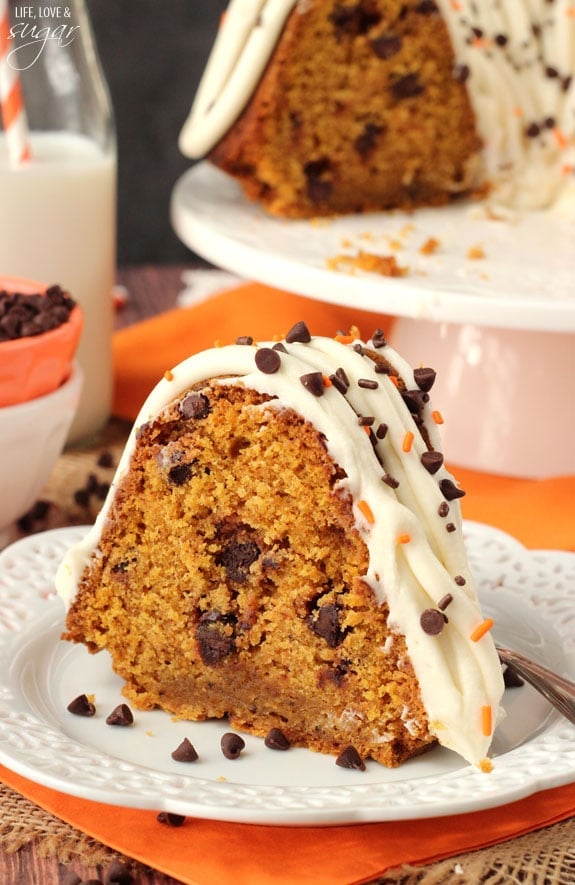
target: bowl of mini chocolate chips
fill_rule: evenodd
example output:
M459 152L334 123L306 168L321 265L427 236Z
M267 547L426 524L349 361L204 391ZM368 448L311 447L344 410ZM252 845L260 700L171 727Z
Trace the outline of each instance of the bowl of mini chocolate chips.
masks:
M38 283L0 276L0 406L6 406L28 401L55 390L70 376L82 329L82 311L68 292L58 285L44 286Z
M78 405L82 384L82 373L75 356L82 329L82 310L60 286L44 286L38 283L0 276L0 490L0 532L26 513L38 498L63 448Z

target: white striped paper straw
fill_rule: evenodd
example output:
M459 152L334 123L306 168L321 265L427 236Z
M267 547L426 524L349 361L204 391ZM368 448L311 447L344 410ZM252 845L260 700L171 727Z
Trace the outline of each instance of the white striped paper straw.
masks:
M27 121L22 92L20 78L17 71L10 65L8 57L13 45L10 39L10 32L8 0L0 0L0 109L10 161L15 167L30 159L30 151Z

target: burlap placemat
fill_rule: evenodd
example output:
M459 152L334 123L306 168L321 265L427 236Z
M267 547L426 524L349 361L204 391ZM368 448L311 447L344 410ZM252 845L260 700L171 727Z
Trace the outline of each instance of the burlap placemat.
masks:
M406 866L388 873L371 884L396 883L403 885L440 885L445 882L460 885L487 882L491 885L506 885L519 882L525 885L575 885L575 818L490 848L462 855L420 869ZM101 506L127 438L131 424L114 418L88 447L68 449L59 460L38 504L14 528L12 537L3 540L7 542L34 532L67 525L90 524ZM78 860L90 866L109 864L113 859L128 860L36 806L0 783L0 847L7 852L17 851L24 846L36 842L40 856L54 858L63 863ZM176 881L158 874L158 884ZM134 874L138 873L139 865L130 861Z

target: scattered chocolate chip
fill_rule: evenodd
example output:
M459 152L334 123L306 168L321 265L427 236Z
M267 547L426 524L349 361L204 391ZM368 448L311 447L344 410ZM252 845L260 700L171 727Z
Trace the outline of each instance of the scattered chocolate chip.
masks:
M307 195L313 203L320 203L329 200L333 189L332 184L330 180L322 177L331 171L331 165L327 157L316 161L307 162L304 167L304 173L306 177L306 187Z
M423 409L424 403L423 394L421 390L403 390L401 393L402 398L407 407L412 414L417 414Z
M377 145L379 137L384 130L383 126L371 123L367 123L362 132L354 141L354 148L361 157L366 157Z
M495 38L495 42L497 46L504 47L508 42L508 38L506 35L502 34L497 34Z
M278 728L273 727L268 733L264 742L266 747L271 748L269 749L284 751L290 749L290 742L283 732Z
M127 704L119 704L106 719L106 724L113 726L117 726L124 727L132 725L134 721L133 715Z
M438 515L443 518L444 518L448 515L449 511L449 505L445 502L443 502L439 505L438 510Z
M458 575L454 577L454 582L459 586L465 586L466 582L465 578L462 575Z
M451 603L453 601L453 597L451 593L446 593L439 602L437 606L440 611L444 611Z
M370 379L360 378L357 383L360 388L373 390L378 388L379 384L376 380Z
M373 51L378 58L385 60L390 58L397 54L401 49L402 45L402 40L400 36L396 34L392 34L388 33L372 40L371 45Z
M104 881L105 885L131 885L133 878L131 871L127 865L118 860L114 860L107 869L104 876Z
M171 758L175 760L175 761L188 763L197 761L198 755L194 747L191 743L188 738L184 738L177 748L171 753Z
M281 353L288 353L287 349L286 348L282 342L278 342L273 345L272 349Z
M409 98L416 97L424 93L425 89L417 73L410 73L401 77L393 83L391 88L393 95L396 100L404 100Z
M374 348L379 349L386 346L387 342L383 330L380 328L378 328L373 331L371 338L371 341Z
M97 466L107 469L114 467L114 460L113 456L111 452L107 450L103 450L99 455L97 462Z
M339 2L334 5L333 11L329 15L329 19L332 23L336 31L351 37L355 37L366 33L381 20L381 15L367 3L358 2L354 5L349 6Z
M336 765L341 767L363 771L365 771L366 767L365 764L354 747L350 745L340 753L336 760Z
M420 624L423 632L429 635L439 635L442 631L446 623L445 616L442 612L435 609L425 609L420 616Z
M329 647L334 648L340 645L345 638L345 631L341 630L339 608L333 604L322 605L308 617L307 624L310 630L320 637L325 640Z
M179 404L179 412L183 419L204 419L210 414L210 405L208 397L204 394L192 391L186 394Z
M422 391L426 392L430 391L436 379L436 372L432 368L426 367L415 368L413 373L415 382Z
M465 491L457 487L452 480L445 478L440 481L439 486L443 495L448 502L465 496Z
M526 136L530 138L534 138L538 136L541 130L539 125L533 121L526 127L525 132Z
M312 372L300 376L300 380L303 386L311 393L315 396L319 397L323 395L325 391L322 372Z
M376 436L379 440L383 440L387 434L388 430L388 425L382 422L378 426L375 432Z
M51 508L50 502L45 500L38 500L33 505L23 516L18 519L17 524L19 530L25 533L29 533L33 532L37 524L46 519Z
M278 351L271 348L264 347L257 350L255 356L255 362L258 369L265 374L273 374L277 372L281 365L281 359Z
M254 340L253 337L249 336L241 336L236 339L236 344L239 345L252 345Z
M182 826L185 821L185 816L172 813L168 812L160 812L157 816L157 821L163 824L173 827L178 827Z
M223 755L229 759L237 759L242 751L245 747L245 742L241 736L232 732L228 732L223 735L220 742Z
M382 478L383 482L391 488L395 489L399 487L399 481L390 474L385 473Z
M434 451L425 451L421 457L421 463L428 472L433 475L439 470L443 463L444 459L442 453Z
M504 684L506 688L515 688L523 686L525 684L523 679L519 675L510 665L507 665L503 672L503 676Z
M95 716L96 710L94 703L90 701L86 694L81 694L68 704L67 709L69 712L75 715L87 717Z
M285 337L286 343L293 343L297 342L302 343L309 343L311 340L311 335L307 326L304 321L299 321L289 330Z
M243 583L247 580L249 568L258 559L261 554L260 547L253 541L241 541L233 540L228 544L216 555L216 564L224 567L227 575L231 580L239 583Z

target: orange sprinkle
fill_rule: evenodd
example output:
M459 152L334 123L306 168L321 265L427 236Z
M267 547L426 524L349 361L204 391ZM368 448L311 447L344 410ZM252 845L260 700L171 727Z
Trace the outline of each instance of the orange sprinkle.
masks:
M368 503L364 500L360 500L357 505L359 509L370 524L374 524L375 520L373 513Z
M485 737L489 737L492 733L492 709L490 705L486 705L482 707L481 715L482 717L482 733Z
M166 370L164 373L164 379L167 381L172 381L174 378L173 372L170 370Z
M523 115L523 111L521 107L517 106L515 107L514 107L512 112L515 117L520 119Z
M555 138L558 147L562 149L567 147L568 141L564 133L557 127L553 129L553 134Z
M457 12L461 11L461 3L457 0L451 0L451 4L450 4L453 10Z
M398 388L399 384L397 376L391 374L388 376L391 382Z
M487 618L471 633L470 637L471 641L476 642L480 640L494 625L494 622L492 618Z
M349 335L340 334L342 335L338 335L334 336L334 340L340 343L345 344L350 344L355 340L353 336L348 334Z
M575 17L575 6L571 6L566 8L566 16L569 17Z
M369 437L371 434L371 427L367 425L362 425L362 428Z
M326 375L322 375L323 384L324 388L328 388L332 386L332 382L328 376Z
M433 421L438 425L443 425L444 421L442 414L438 411L433 411L432 414Z
M407 431L404 437L402 447L403 452L407 453L411 451L414 439L414 435L412 431Z
M575 172L575 166L571 164L564 164L561 169L562 174L564 175L568 175Z
M407 533L401 533L397 538L397 542L400 544L406 544L410 542L411 540L411 536Z

